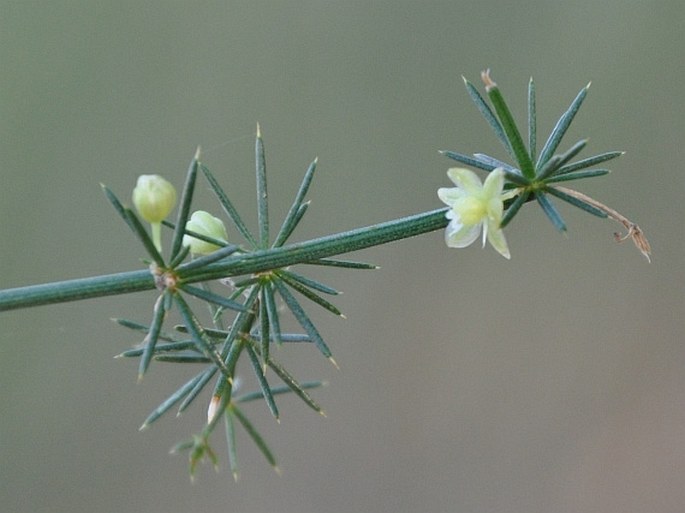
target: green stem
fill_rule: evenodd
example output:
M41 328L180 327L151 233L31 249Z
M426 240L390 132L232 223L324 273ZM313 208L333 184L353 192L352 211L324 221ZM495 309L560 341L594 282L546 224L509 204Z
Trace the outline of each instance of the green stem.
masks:
M149 290L155 287L154 278L148 269L128 272L42 284L10 289L0 291L0 311L85 299Z
M155 247L160 254L162 253L161 242L161 223L151 223L151 230L153 243Z
M229 257L224 260L199 269L191 269L184 273L184 264L177 268L179 278L188 283L255 273L312 261L404 239L444 228L448 223L444 208L395 220L277 248L261 250ZM129 272L0 290L0 311L128 293L154 289L155 281L149 270L138 270Z

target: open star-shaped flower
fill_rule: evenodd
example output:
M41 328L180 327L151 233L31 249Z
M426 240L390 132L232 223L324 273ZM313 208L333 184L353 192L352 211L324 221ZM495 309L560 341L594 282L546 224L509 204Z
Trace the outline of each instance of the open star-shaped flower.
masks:
M510 193L502 195L504 183L504 172L502 168L497 168L490 172L483 184L480 179L475 173L467 169L459 168L452 168L447 171L448 176L457 187L451 188L439 188L437 197L451 208L445 215L450 221L446 229L445 236L446 243L449 247L462 248L468 246L474 242L482 231L483 247L487 241L503 256L509 260L510 254L506 240L500 226L503 214L503 201L512 195Z

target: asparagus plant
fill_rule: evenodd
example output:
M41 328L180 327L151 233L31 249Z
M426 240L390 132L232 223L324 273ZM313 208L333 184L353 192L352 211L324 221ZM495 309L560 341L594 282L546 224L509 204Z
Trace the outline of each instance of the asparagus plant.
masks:
M520 132L501 92L487 70L481 76L489 103L472 83L464 79L467 92L511 158L511 164L481 153L467 154L451 151L440 152L463 167L451 167L447 173L454 186L440 188L436 195L447 206L398 219L301 242L289 241L308 208L307 194L318 164L316 158L308 167L290 209L275 230L269 216L265 149L259 126L255 145L258 231L251 232L215 176L202 160L199 148L190 163L174 222L167 220L178 198L174 186L159 175L141 175L131 196L135 211L123 203L107 186L102 189L115 210L141 242L148 256L147 269L0 291L0 311L154 289L158 294L147 323L126 319L115 319L118 324L137 332L142 341L118 357L139 359L138 376L141 380L153 361L180 364L202 364L202 370L174 391L143 421L142 430L173 409L182 414L205 390L209 390L207 418L201 431L175 446L174 451L188 450L192 477L200 460L218 461L210 443L216 427L223 421L228 447L228 461L234 477L238 473L235 427L242 426L271 465L278 469L274 455L244 411L247 403L263 399L275 420L280 417L276 397L292 392L314 411L323 415L322 408L310 393L322 381L300 381L272 356L271 345L311 344L336 367L331 350L304 307L312 303L340 317L343 313L328 299L340 293L331 286L306 276L307 267L320 266L359 270L377 269L374 264L339 258L346 253L443 229L448 248L464 248L480 238L508 260L511 256L504 231L525 204L537 205L559 232L568 229L554 202L559 199L592 215L615 220L625 226L626 234L615 233L616 241L630 238L649 261L651 248L639 226L605 204L562 184L607 175L610 170L597 166L622 155L621 151L609 151L574 161L587 144L586 138L560 152L561 141L586 97L589 85L582 89L561 116L539 152L537 146L535 83L531 79L528 86L527 134ZM197 178L205 179L216 197L225 221L201 209L191 213ZM240 359L248 360L260 388L250 392L240 392L236 368ZM301 328L297 333L282 330L282 311L290 312ZM198 303L210 306L211 319L204 323L196 312ZM163 252L162 227L171 230L169 251ZM165 322L175 309L181 322L165 329ZM242 240L229 238L224 222L229 221ZM290 269L299 264L304 271ZM151 224L149 234L143 222ZM473 169L485 176L484 182Z

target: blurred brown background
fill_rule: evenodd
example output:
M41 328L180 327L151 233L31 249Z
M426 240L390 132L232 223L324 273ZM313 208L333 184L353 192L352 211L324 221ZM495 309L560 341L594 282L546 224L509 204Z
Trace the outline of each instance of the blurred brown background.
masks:
M275 475L246 437L240 435L241 480L232 483L220 432L215 441L222 465L220 474L203 465L194 484L189 483L185 456L169 457L167 449L201 427L205 409L199 405L177 420L172 414L141 434L137 429L149 411L190 374L158 363L139 385L136 363L111 359L139 339L108 320L113 316L148 322L153 292L0 314L0 510L10 512L414 512L682 512L685 506L685 390L683 232L683 2L677 1L496 2L472 2L0 2L0 177L0 288L141 268L142 249L102 195L100 181L127 199L139 173L161 173L179 186L197 144L204 146L204 160L254 227L253 136L259 121L265 138L274 219L283 215L310 160L320 157L309 214L294 237L301 240L440 207L435 190L449 184L445 172L452 164L436 152L441 148L506 156L462 88L461 74L477 83L480 70L489 66L518 118L524 119L527 78L536 77L541 140L581 87L594 82L563 148L589 135L587 155L620 148L628 154L610 163L614 173L579 187L640 223L655 250L651 266L630 244L614 244L611 233L619 227L560 204L570 235L560 236L534 205L525 209L506 232L514 258L508 263L492 249L446 250L440 232L353 255L383 266L379 272L316 270L311 274L346 292L337 301L348 321L310 308L342 369L337 372L314 350L287 348L278 354L303 379L328 379L332 385L314 394L329 414L324 420L290 397L281 401L282 423L277 427L261 403L247 410L278 456L284 475ZM219 213L203 184L197 204Z

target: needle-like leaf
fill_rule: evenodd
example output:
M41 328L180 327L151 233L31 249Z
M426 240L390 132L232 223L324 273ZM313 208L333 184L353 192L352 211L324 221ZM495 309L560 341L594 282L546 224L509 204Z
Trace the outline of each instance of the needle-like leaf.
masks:
M194 194L194 190L199 162L200 149L199 146L190 164L187 174L180 201L174 234L172 241L171 257L172 261L178 255L182 248L182 242L187 221L189 217L192 200Z
M226 362L230 351L235 348L235 343L242 336L250 331L256 315L255 309L256 309L255 303L259 295L260 286L253 286L244 304L245 310L238 313L225 338L221 351L221 357Z
M129 219L125 212L126 209L116 196L108 187L101 183L101 187L104 193L117 212L128 225L131 229L135 231L134 227L130 223Z
M287 239L296 225L297 218L302 218L298 214L302 206L312 180L319 159L315 159L310 165L307 170L300 186L293 202L286 216L279 232L276 237L272 247L280 247Z
M189 363L200 363L204 364L213 362L209 358L201 354L195 353L176 353L172 354L159 354L155 356L155 361L163 363L180 363L184 364Z
M203 329L181 294L176 293L174 298L189 333L204 355L208 357L221 371L228 379L232 379L232 374L223 361L211 342L207 337Z
M170 261L169 266L170 269L175 269L188 255L190 251L190 246L183 246L181 250L174 258Z
M262 437L238 407L232 404L228 406L231 414L235 416L256 445L260 450L271 466L278 470L276 459L271 451Z
M560 155L555 155L546 161L546 163L539 169L537 174L536 179L541 181L546 179L557 171L560 165L561 159Z
M218 182L209 169L205 166L201 164L201 169L214 193L216 194L223 209L236 228L253 248L257 248L257 243L230 200L218 183Z
M294 343L307 343L312 342L311 338L305 334L291 333L281 333L280 336L282 342ZM224 330L220 330L205 328L205 333L213 339L225 340L229 332ZM194 343L190 341L184 341L182 342L177 342L177 349L180 350L189 348L189 346L195 347ZM142 349L134 349L125 352L126 354L122 353L122 356L140 356L142 353ZM187 329L184 325L179 325L174 328L183 333L187 333ZM261 341L261 337L258 335L250 335L257 341ZM277 341L273 334L270 338L271 343ZM157 349L160 350L164 345L158 344ZM172 348L168 350L175 350L176 347ZM134 354L135 350L139 353ZM171 347L173 344L169 344Z
M244 311L245 307L239 303L209 291L184 283L179 286L180 289L192 295L209 302L222 307L237 311Z
M441 150L440 153L445 156L451 159L471 167L487 171L491 171L498 166L486 163L467 155L460 153L452 151L446 150Z
M277 419L279 418L279 412L267 380L266 379L262 365L259 358L252 345L248 345L247 350L250 361L253 367L254 372L260 386L261 392L272 415Z
M507 209L504 214L500 224L500 228L503 228L508 225L520 209L523 204L527 201L530 194L529 192L524 190L518 195Z
M476 88L476 87L463 77L462 77L468 93L475 105L491 127L494 132L512 158L517 158L513 149L502 125L501 120L497 118Z
M258 214L258 221L260 232L259 248L266 249L269 244L269 226L268 203L266 167L264 146L259 125L258 126L255 146L256 166L257 198Z
M267 282L264 292L263 297L270 326L270 334L269 341L275 341L278 346L283 342L283 335L281 332L279 314L276 305L274 294L275 294L272 282Z
M223 240L212 237L205 234L199 233L191 230L185 229L183 232L184 234L208 243L212 244L221 248L231 247L236 251L240 249L240 247L236 245L229 244ZM176 224L165 220L161 222L165 226L175 230ZM186 255L189 250L189 246L183 246L185 252L185 248L188 248ZM224 257L228 255L223 254ZM179 262L183 259L181 258ZM212 255L215 253L211 253Z
M154 354L157 355L164 353L173 353L181 351L192 350L196 351L196 345L191 341L181 341L183 342L163 343L157 343L154 350ZM120 358L125 357L129 358L142 356L144 349L143 347L136 348L127 350L115 356L115 358Z
M362 269L373 270L380 269L378 265L363 262L343 260L336 259L330 258L324 258L308 262L304 262L305 264L335 267L354 269Z
M505 134L508 141L507 147L511 149L523 176L529 179L533 179L535 175L534 166L521 137L520 133L507 104L504 99L497 85L489 76L489 69L481 74L488 95L498 117Z
M582 169L622 156L625 153L621 151L611 151L581 160L574 163L563 166L558 170L558 174L565 174Z
M122 326L135 331L139 331L146 334L149 332L149 326L138 322L126 319L118 318L112 318L111 320ZM172 335L160 331L158 338L162 340L177 342L179 341Z
M332 353L318 331L294 296L288 291L285 285L281 283L281 280L274 280L273 282L283 299L298 321L308 334L325 357L331 359Z
M234 401L238 403L248 402L264 398L262 391L254 391L246 393L234 398ZM322 381L311 381L309 382L305 382L299 383L300 388L304 390L321 387L326 385L326 382ZM292 388L286 385L271 388L271 392L273 396L290 393L293 393Z
M291 278L291 277L284 273L278 272L280 278L293 288L312 301L318 304L332 313L341 317L345 317L338 308L299 282Z
M533 78L531 77L529 81L528 90L528 146L530 157L532 161L536 161L536 140L537 136L536 133L537 129L536 106L536 92Z
M263 366L261 370L262 374L266 372L266 362L269 356L270 340L270 329L269 316L266 304L266 299L265 294L269 287L264 283L260 288L259 317L259 323L260 327L259 331L261 339L261 352L263 359Z
M187 382L170 396L154 410L150 414L145 420L140 429L143 430L159 418L165 413L181 399L185 396L195 387L203 377L203 373L200 373Z
M269 366L291 390L311 408L318 413L323 415L323 411L322 409L305 390L305 388L279 363L272 358L267 361Z
M225 429L226 434L229 465L233 477L237 482L238 476L238 462L235 435L235 427L233 419L234 418L230 411L230 408L227 408L224 413Z
M560 167L563 166L584 149L587 144L588 140L587 139L583 139L574 144L571 148L562 154L561 153L559 162L558 166Z
M540 168L551 158L569 127L585 98L590 84L587 84L578 94L569 107L559 119L542 149L539 156L536 164L536 168Z
M519 169L507 163L489 156L485 154L479 153L474 153L473 157L480 161L484 164L488 166L492 166L493 171L496 168L501 168L508 172L518 174L520 175L521 173Z
M307 287L311 288L320 292L332 295L338 295L342 293L320 282L311 279L299 274L292 271L283 269L278 271L279 276L287 276L291 279L296 281Z
M138 381L142 380L143 376L147 370L155 349L160 333L163 322L166 312L164 306L164 298L165 292L158 297L155 303L153 311L153 318L150 327L150 329L145 339L145 344L143 353L140 361L138 375Z
M197 380L187 393L187 394L182 402L179 406L178 411L179 415L187 409L187 408L202 391L208 383L217 372L217 366L211 366L195 377Z
M124 213L128 219L128 223L143 244L146 250L157 266L161 268L165 267L164 261L149 235L132 210L125 208Z
M549 193L565 201L572 205L577 207L589 213L601 218L607 218L608 216L606 212L597 208L594 206L578 198L569 195L553 187L549 187L545 190Z
M599 176L603 176L611 172L607 169L594 169L592 170L586 170L555 175L547 179L545 183L552 183L576 180L581 179Z
M559 213L556 208L547 197L546 194L540 191L535 191L535 197L545 213L558 231L566 231L566 226L563 219Z

